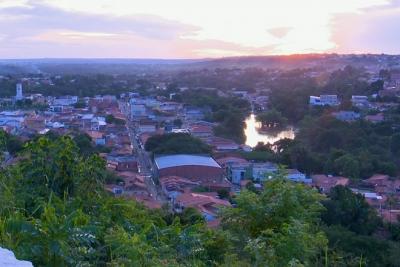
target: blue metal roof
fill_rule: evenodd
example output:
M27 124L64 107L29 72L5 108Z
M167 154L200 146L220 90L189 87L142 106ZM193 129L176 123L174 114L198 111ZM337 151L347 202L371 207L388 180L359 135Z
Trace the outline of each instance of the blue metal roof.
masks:
M192 165L214 167L221 168L219 164L212 158L208 156L196 155L180 154L176 154L178 155L172 155L156 157L155 159L155 163L158 169L168 168L170 167L185 166Z

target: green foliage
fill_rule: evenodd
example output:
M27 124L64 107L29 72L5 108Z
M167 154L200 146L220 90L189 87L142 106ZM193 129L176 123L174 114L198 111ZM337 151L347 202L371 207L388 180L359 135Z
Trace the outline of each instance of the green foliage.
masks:
M224 209L221 214L222 229L214 230L206 228L203 216L194 208L187 208L179 215L168 214L168 210L149 210L136 202L111 196L104 191L104 181L111 179L105 168L105 162L95 154L84 156L71 137L54 135L50 137L40 137L28 143L20 153L21 162L0 171L0 246L12 249L18 258L32 261L35 266L247 266L320 266L326 263L335 266L357 266L360 262L369 266L398 266L398 244L390 241L356 233L372 233L376 227L376 216L360 197L352 194L348 189L333 189L331 199L323 201L325 212L321 203L324 198L313 189L288 181L282 172L264 184L264 190L252 192L246 189L233 199L237 207ZM322 228L329 239L329 250L325 235L321 230L320 223L321 211L323 219L331 226ZM335 226L342 225L350 230Z
M391 138L391 148L392 152L398 155L399 153L400 155L400 133L398 133L394 134Z
M193 190L190 191L195 192L210 192L209 188L199 185L200 186L197 186L191 189Z
M111 124L121 125L125 125L126 123L126 121L122 119L116 118L111 114L110 114L105 117L106 121L106 123Z
M201 214L194 208L188 207L190 208L185 208L181 214L179 216L181 224L188 225L199 223L204 223L205 221L205 220Z
M204 108L210 108L212 112L205 117L212 122L217 122L220 124L214 129L214 133L218 136L232 139L241 144L245 139L243 131L245 118L250 111L250 103L246 100L235 97L220 97L215 91L203 90L186 90L180 96L183 103Z
M262 123L264 125L268 127L283 127L286 125L287 121L288 120L284 117L283 117L282 113L274 109L258 114L256 119Z
M230 195L228 190L224 189L220 189L217 191L219 198L224 199L229 199Z
M74 104L74 108L78 109L83 108L85 108L87 106L85 102L86 101L79 100L78 102Z
M264 184L265 189L258 194L245 190L236 198L237 207L225 209L222 214L222 225L229 233L229 237L234 246L235 252L241 255L241 259L245 260L253 266L287 266L295 262L308 266L312 265L327 243L325 235L313 226L319 223L319 215L323 208L320 202L322 196L315 191L300 184L293 183L285 179L281 174L269 181Z
M373 124L362 121L355 122L350 124L336 120L330 116L323 116L315 118L308 117L304 119L300 125L299 130L294 141L286 141L282 144L278 143L278 160L283 164L290 166L296 167L308 173L328 172L337 175L344 175L352 178L363 179L367 178L375 173L384 173L390 175L395 175L399 170L399 166L396 162L396 152L397 136L388 122L383 123Z
M32 261L35 266L157 266L166 264L170 266L187 265L204 266L215 265L223 260L224 250L224 236L207 229L201 216L196 212L189 210L182 214L182 218L175 217L171 224L167 224L159 212L149 211L136 202L110 196L104 192L105 162L95 155L84 158L70 137L56 137L53 141L43 136L27 144L22 154L24 159L16 165L0 172L0 246L12 249L18 258Z
M199 139L195 138L188 134L178 133L170 133L172 134L157 135L150 137L147 141L145 145L145 149L152 152L154 154L207 154L211 152L210 147Z
M23 146L23 142L17 137L13 135L11 135L0 129L0 151L3 152L8 152L12 154L13 155L17 154L18 152L22 150Z
M347 154L342 156L341 156L334 161L333 164L335 172L346 177L355 178L359 178L359 173L360 173L358 161L354 159L351 155Z
M400 248L399 244L394 242L377 237L365 235L359 235L341 226L334 225L323 229L329 240L330 247L334 248L336 253L341 254L344 259L346 264L340 266L371 266L375 267L386 266L399 266L400 262L397 255ZM351 258L355 259L359 258L358 263L353 261L349 262L346 260Z
M374 232L381 223L381 221L376 212L365 200L365 199L362 195L353 193L349 188L341 186L337 186L332 188L329 195L329 199L325 200L323 203L326 209L323 213L322 216L323 221L328 225L340 225L358 234L370 234Z

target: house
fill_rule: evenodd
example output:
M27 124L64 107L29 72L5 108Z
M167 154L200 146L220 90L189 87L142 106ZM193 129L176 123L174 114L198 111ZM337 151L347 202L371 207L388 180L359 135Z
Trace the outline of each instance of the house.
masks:
M368 106L369 103L368 98L367 96L359 95L353 95L351 99L352 105L358 107L364 107Z
M182 212L186 208L191 207L197 209L203 216L207 222L211 222L217 220L217 215L220 208L225 207L230 207L231 205L229 201L220 199L218 198L217 193L191 193L187 192L178 196L175 203L174 210L177 212Z
M90 129L93 131L99 131L103 129L104 129L107 124L105 119L106 118L97 116L98 117L93 117L90 121Z
M311 184L312 182L312 180L308 178L307 178L305 174L296 169L288 169L287 172L287 178L292 181L297 182L299 182L307 184Z
M46 122L46 127L47 127L55 129L65 128L65 124L57 121L53 122L49 121L50 122Z
M146 185L144 177L134 172L128 171L123 171L118 173L118 176L123 179L123 189L125 192L143 195L148 195L147 185Z
M207 144L208 144L216 150L219 151L224 151L237 150L241 147L240 146L231 140L229 139L218 137L212 137L205 140Z
M250 174L250 168L249 170L250 164L246 159L245 159L233 156L226 156L228 157L223 157L216 160L221 166L225 171L225 174L228 180L232 182L234 184L240 184L241 180L248 178L249 178Z
M143 104L132 104L131 107L131 116L134 117L142 117L147 115L146 110L146 106Z
M318 174L316 175L312 175L311 177L312 181L312 185L317 188L323 193L328 194L332 188L339 185L346 186L349 184L349 179L344 177L337 177Z
M274 163L270 162L266 162L264 163L253 163L251 167L252 169L252 176L255 181L259 182L267 180L270 176L272 174L277 172L278 170L278 166Z
M181 109L182 104L174 102L162 102L158 108L159 111L164 112L175 113L180 109Z
M187 107L185 110L185 116L186 120L197 121L195 120L200 120L204 119L204 111L201 109L193 107Z
M196 124L192 124L189 128L190 134L198 138L208 138L212 136L213 134L213 127L209 125Z
M310 96L309 103L310 105L315 106L336 106L340 104L337 95L320 95L319 97L317 96Z
M17 112L1 112L0 115L0 126L9 126L13 128L18 129L22 127L25 120L25 116L24 115Z
M383 195L388 194L392 194L399 195L400 197L400 180L398 179L394 179L387 175L381 174L374 174L374 175L367 179L363 180L363 183L368 186L372 188L376 192Z
M360 118L360 114L353 111L340 111L338 112L333 112L332 115L337 119L341 121L350 122L356 121L356 120Z
M118 156L108 155L107 158L107 166L112 169L115 168L116 171L132 171L137 172L138 170L138 166L136 158L133 156Z
M63 97L53 99L52 104L54 106L67 106L76 104L78 101L78 96L61 96Z
M245 163L243 164L250 163L245 159L240 157L232 156L228 156L219 158L216 160L221 166L223 168L229 167L231 165Z
M96 145L105 145L106 143L106 139L103 133L102 133L98 131L86 131L86 133L90 136L92 140L95 144Z
M251 177L251 173L251 165L248 161L243 163L231 163L227 165L226 170L227 177L233 184L240 185L241 181Z
M387 97L392 98L396 97L400 97L400 87L389 87L379 91L378 94L379 96L383 98Z
M379 123L384 121L384 115L383 113L379 113L375 115L369 115L365 116L365 118L364 119L369 122L374 123Z
M247 91L243 90L235 90L231 92L233 93L232 94L239 97L243 98L247 97L248 93Z
M157 131L157 123L153 121L149 120L141 120L139 123L139 132L144 133L153 133Z
M73 108L71 106L59 105L50 105L49 107L49 111L56 113L68 113L72 112Z
M176 197L189 189L189 190L195 187L201 185L197 182L194 182L188 179L182 177L176 176L164 176L159 179L162 190L164 193L170 200L175 201Z

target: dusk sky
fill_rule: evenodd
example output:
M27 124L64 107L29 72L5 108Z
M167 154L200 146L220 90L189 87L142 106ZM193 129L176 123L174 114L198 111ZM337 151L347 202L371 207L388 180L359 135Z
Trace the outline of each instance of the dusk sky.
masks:
M324 52L353 53L379 53L400 54L400 1L380 0L246 0L83 0L0 0L0 58L194 58L251 55L267 55Z

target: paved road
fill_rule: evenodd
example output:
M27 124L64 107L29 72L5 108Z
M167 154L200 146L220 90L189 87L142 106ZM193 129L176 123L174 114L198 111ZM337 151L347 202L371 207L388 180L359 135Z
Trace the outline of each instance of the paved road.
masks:
M136 124L130 120L129 115L128 105L124 102L120 102L120 109L125 115L127 119L127 124L130 137L133 148L133 152L137 158L139 169L139 173L144 176L146 185L150 194L151 194L154 199L160 200L164 200L163 194L160 194L160 190L154 181L155 174L152 161L149 154L146 152L139 142L138 138L136 137L139 134L137 130L138 128Z

